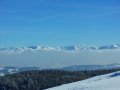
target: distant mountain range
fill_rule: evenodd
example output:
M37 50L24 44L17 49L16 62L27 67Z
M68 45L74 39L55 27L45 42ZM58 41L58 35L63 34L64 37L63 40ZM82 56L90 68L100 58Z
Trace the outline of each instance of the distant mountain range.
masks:
M76 65L67 67L59 68L57 69L60 70L74 71L92 70L96 70L107 69L111 69L120 68L120 64L116 64L115 62L115 64L101 65ZM1 67L0 70L0 76L3 76L7 74L17 73L18 72L32 70L41 70L45 68L35 67L17 67L7 66L5 67Z
M111 49L120 49L120 44L115 44L117 45L105 45L101 46L87 45L72 46L57 47L56 48L54 47L40 46L36 46L24 47L16 48L18 47L5 48L1 48L0 51L1 52L7 51L12 52L17 52L21 51L19 52L33 51L59 51L63 50L68 51L72 51L79 50L77 51L82 50L96 50Z

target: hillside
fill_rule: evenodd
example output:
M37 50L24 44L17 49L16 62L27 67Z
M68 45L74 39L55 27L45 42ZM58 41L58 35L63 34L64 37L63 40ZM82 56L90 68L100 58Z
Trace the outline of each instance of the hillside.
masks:
M112 69L110 70L103 70L87 71L71 71L55 70L38 70L26 71L18 73L14 73L14 74L2 76L0 78L0 90L7 90L5 89L10 90L41 90L46 89L52 87L58 86L60 85L74 82L86 79L99 75L107 74L112 72L119 71L120 71L120 69Z
M68 84L66 84L56 87L48 89L45 90L119 90L120 88L120 84L119 86L120 80L120 71L119 71L117 72L116 72L104 75L98 76L85 80L72 83Z

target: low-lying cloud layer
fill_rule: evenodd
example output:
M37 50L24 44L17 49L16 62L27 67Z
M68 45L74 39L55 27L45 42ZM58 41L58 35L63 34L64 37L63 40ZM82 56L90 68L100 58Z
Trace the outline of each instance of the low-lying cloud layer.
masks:
M38 48L33 47L28 49L29 48L24 48L20 50L16 48L8 49L1 49L0 52L0 65L5 66L38 66L45 68L56 68L66 66L75 65L92 64L107 64L116 63L120 63L120 50L119 48L107 49L83 49L79 50L72 46L68 48L67 46L65 49L65 47L61 49L60 47L56 49L54 48L50 48L46 47L45 51L43 48L41 49L37 47ZM74 48L76 49L73 49Z

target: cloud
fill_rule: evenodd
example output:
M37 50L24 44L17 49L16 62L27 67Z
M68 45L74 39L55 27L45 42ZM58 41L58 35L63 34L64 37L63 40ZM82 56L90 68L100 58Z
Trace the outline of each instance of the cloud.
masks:
M0 61L2 65L15 66L39 66L49 68L49 67L54 68L58 68L58 66L61 67L66 66L77 65L94 64L104 64L119 63L120 61L120 50L118 49L108 49L104 50L88 50L72 51L51 51L53 50L49 51L33 51L18 53L13 53L9 54L5 53L0 54Z

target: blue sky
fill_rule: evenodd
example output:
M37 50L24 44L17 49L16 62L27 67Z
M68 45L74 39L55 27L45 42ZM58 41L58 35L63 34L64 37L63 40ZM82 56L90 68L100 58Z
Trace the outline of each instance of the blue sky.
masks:
M96 45L113 44L120 43L120 0L0 0L0 48L9 47L14 47L28 46L35 45L56 46L77 45L85 44L83 45Z

